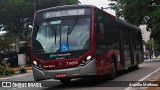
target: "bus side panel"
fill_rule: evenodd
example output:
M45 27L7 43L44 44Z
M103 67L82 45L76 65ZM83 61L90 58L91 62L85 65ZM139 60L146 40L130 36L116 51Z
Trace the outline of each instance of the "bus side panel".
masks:
M117 33L114 28L115 24L111 16L106 13L101 11L102 10L96 9L95 10L95 16L94 20L95 22L95 26L94 24L95 28L94 30L95 34L96 53L97 67L97 71L99 75L103 75L109 73L110 73L111 67L111 62L113 61L111 61L113 57L112 57L113 55L117 64L118 61L117 62L118 54L118 36L116 35ZM115 65L120 66L119 64L118 64Z

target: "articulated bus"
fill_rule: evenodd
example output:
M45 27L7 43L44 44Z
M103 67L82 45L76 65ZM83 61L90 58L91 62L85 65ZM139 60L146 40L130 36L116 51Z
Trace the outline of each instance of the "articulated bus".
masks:
M111 79L115 78L116 74L119 70L128 69L129 67L133 67L138 68L139 64L143 62L143 49L141 31L139 28L124 21L119 19L112 15L94 6L90 5L69 5L65 6L59 6L40 10L36 12L34 22L32 35L31 46L31 53L33 61L33 75L35 80L37 81L51 78L58 79L63 83L71 82L71 79L76 78L87 76L104 75L108 75Z

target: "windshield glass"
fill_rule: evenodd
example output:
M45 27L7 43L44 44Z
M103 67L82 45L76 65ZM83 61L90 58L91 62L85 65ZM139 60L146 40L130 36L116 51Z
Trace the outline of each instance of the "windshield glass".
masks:
M90 18L82 18L74 17L76 18L71 19L53 20L45 22L37 23L36 26L36 33L34 41L34 46L33 44L34 52L37 53L56 53L72 51L83 50L89 49L90 47Z

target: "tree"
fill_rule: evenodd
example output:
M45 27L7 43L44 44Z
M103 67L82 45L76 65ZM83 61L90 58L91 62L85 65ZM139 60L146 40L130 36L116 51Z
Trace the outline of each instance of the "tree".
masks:
M147 26L147 30L150 31L151 31L151 38L153 38L155 42L160 44L160 21L159 23L160 17L160 5L159 7L157 6L153 6L149 4L152 4L151 0L110 0L113 2L111 2L111 7L112 5L111 9L112 8L117 12L115 13L119 13L120 8L119 10L116 9L117 5L121 5L122 11L122 13L120 15L122 14L123 18L130 23L132 23L134 25L139 26L143 24L146 24ZM159 0L157 1L156 2L160 4L160 1ZM112 4L112 3L114 3L116 4Z
M9 37L8 33L5 34L0 36L0 51L7 50L5 49L10 49L11 48L11 44L15 41L13 39Z
M116 15L116 17L119 17L117 18L122 17L122 6L123 8L122 3L120 0L108 0L112 2L109 4L109 5L111 9L115 11Z
M155 41L156 42L160 44L160 21L159 23L160 19L160 7L156 7L157 9L156 10L152 12L151 23L152 28L151 31L152 29L151 36Z
M77 4L79 3L78 0L0 0L0 26L2 23L4 28L5 26L5 30L8 31L8 37L12 38L13 40L14 38L14 41L20 36L23 30L23 22L24 18L29 18L33 20L34 14L34 10L36 11L40 9L52 7L62 5L66 5Z

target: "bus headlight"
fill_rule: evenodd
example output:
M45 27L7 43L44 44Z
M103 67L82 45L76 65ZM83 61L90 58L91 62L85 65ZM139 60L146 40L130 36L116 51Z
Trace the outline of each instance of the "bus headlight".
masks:
M85 59L81 61L80 66L83 66L87 64L93 60L93 59L92 55L90 55L85 58Z
M33 60L33 66L39 69L42 69L41 63L40 65L37 61Z
M90 60L92 58L91 55L87 57L87 60Z
M33 61L33 64L36 65L37 65L37 61Z

